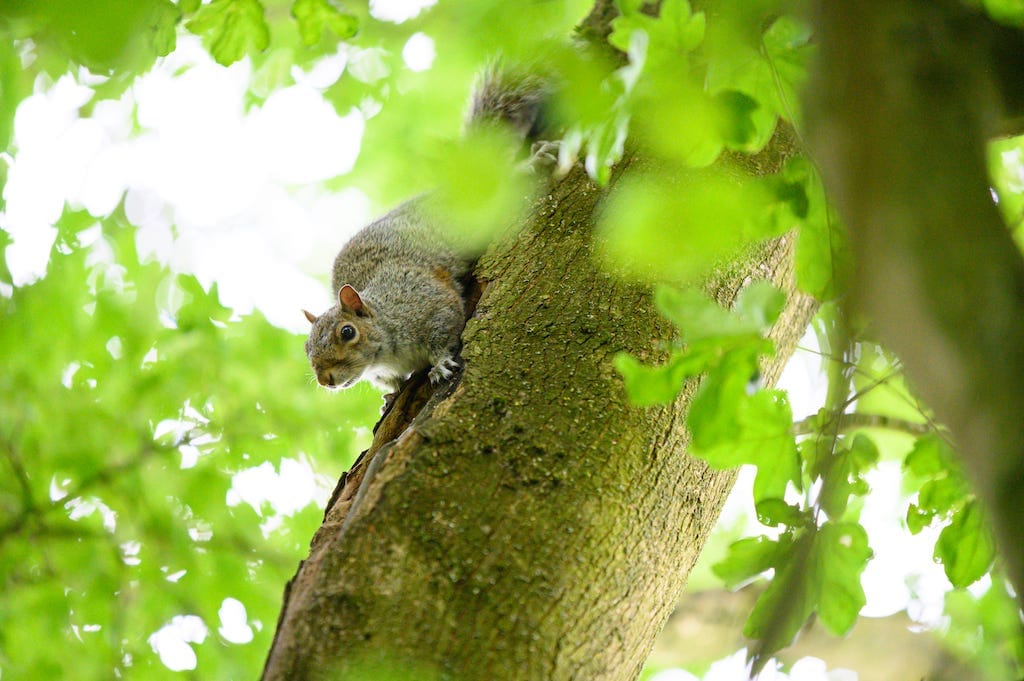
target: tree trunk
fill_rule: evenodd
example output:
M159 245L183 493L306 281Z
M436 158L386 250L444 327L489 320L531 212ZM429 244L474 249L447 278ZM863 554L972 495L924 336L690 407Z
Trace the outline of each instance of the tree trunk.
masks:
M478 272L487 285L464 334L465 375L442 395L435 395L405 428L430 387L406 388L379 426L375 443L341 482L308 558L289 587L264 679L371 678L384 662L407 678L488 679L628 679L636 676L679 595L735 478L733 471L714 471L686 454L685 410L694 384L670 408L631 408L610 359L621 349L655 360L672 329L654 310L647 287L615 279L595 265L590 234L603 192L574 171L537 203L527 228L485 258ZM717 298L729 303L748 278L769 278L789 293L789 304L775 332L781 348L764 375L772 383L810 319L814 303L794 292L790 236L769 243L710 286Z
M1024 391L1024 262L992 199L985 155L987 137L1008 127L1004 115L1020 116L1024 90L1021 74L1024 39L1020 31L1001 27L955 2L873 0L859 3L818 2L816 32L822 46L812 108L813 141L826 180L848 225L856 263L852 300L871 319L870 331L901 357L909 382L952 432L978 495L987 503L1018 598L1024 599L1024 424L1020 412Z

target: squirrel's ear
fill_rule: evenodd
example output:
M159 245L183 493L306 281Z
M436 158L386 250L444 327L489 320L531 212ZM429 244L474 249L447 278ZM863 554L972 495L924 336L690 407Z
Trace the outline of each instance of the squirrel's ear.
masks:
M302 310L304 315L308 321L312 324L316 322L317 321L317 317L308 311L306 310Z
M357 313L362 313L364 310L364 304L357 291L350 285L346 284L339 290L339 302L342 306L351 310Z

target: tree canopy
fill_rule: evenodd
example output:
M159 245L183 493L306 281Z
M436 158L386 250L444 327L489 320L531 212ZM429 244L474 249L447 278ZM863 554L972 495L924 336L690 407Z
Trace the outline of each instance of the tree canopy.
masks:
M626 409L649 409L684 401L688 452L716 471L750 466L758 533L721 527L707 552L716 583L732 589L753 583L762 589L743 630L756 665L770 665L810 620L839 637L851 632L868 600L861 577L883 541L862 517L878 475L900 476L902 532L934 537L934 556L947 578L945 642L982 679L1018 679L1024 664L1016 579L1024 572L1009 524L1022 465L1011 385L1024 377L1016 363L1014 311L1024 197L1024 138L1011 137L1016 92L1005 53L1024 21L1018 2L935 3L922 20L914 2L878 3L858 19L896 46L839 36L835 17L813 3L662 0L505 2L339 3L328 0L13 1L0 8L0 253L0 579L0 674L15 678L173 677L190 668L201 678L253 678L270 650L285 584L307 551L338 478L368 443L379 400L369 388L328 395L312 382L299 335L256 310L233 310L223 303L225 282L182 266L173 249L201 248L214 264L250 257L243 211L195 220L128 170L114 172L112 202L90 202L81 186L107 172L94 154L79 175L65 175L60 153L48 158L54 182L40 188L26 186L32 97L70 83L85 89L73 118L103 121L104 106L115 101L131 114L103 140L145 138L150 122L139 111L145 74L182 78L195 64L174 68L174 56L199 44L222 74L236 68L239 107L249 116L266 110L281 92L300 87L363 130L352 171L276 180L272 191L300 202L358 190L363 203L322 204L343 211L434 192L454 228L485 244L508 238L509 215L543 214L548 186L511 180L505 140L462 131L473 79L494 60L541 70L557 84L551 115L562 128L561 173L577 167L579 185L601 194L587 241L606 275L652 291L663 336L625 343L606 370ZM828 388L815 414L794 417L794 398L762 373L803 334L770 332L796 299L819 309L812 326ZM340 235L305 232L277 213L274 244L308 239L316 252L285 252L263 278L283 285L304 267L325 282ZM784 278L745 270L779 243L792 250ZM25 225L14 208L49 188L57 213ZM21 274L24 243L51 233L44 272ZM598 290L573 301L583 337L605 333L582 309L605 310ZM917 218L938 204L952 225L914 233ZM234 240L189 242L185 222L200 230L232 230ZM300 107L290 125L268 129L294 141L311 117ZM167 223L165 244L153 249L146 221L159 212ZM970 59L944 70L964 36L979 37ZM733 299L709 284L731 277L744 284ZM971 318L969 330L946 306L918 304L938 297ZM495 411L516 409L517 396L492 395ZM558 474L545 470L515 475L553 485ZM273 155L279 140L270 138L245 154ZM966 327L911 343L915 331ZM850 99L858 82L864 93L883 92L876 101ZM52 143L70 149L77 139L67 134ZM971 244L992 244L980 261ZM973 202L957 203L965 185Z

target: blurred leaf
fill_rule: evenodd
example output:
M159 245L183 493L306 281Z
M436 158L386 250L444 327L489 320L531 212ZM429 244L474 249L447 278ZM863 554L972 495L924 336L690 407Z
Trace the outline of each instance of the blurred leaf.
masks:
M270 37L269 28L264 18L264 9L258 0L212 0L209 4L202 6L186 24L188 29L203 38L203 43L217 62L227 67L242 58L250 49L261 51L268 47Z
M446 142L433 163L433 176L437 184L427 201L439 224L448 229L454 241L467 253L478 256L487 245L521 225L520 217L528 204L524 199L532 193L531 181L527 174L516 168L517 142L507 130L488 127L475 127L459 140Z
M130 655L133 673L158 678L172 677L146 641L150 635L177 615L193 612L214 626L222 599L231 596L244 602L250 622L273 622L279 609L281 587L304 552L322 511L307 502L304 510L280 512L268 503L258 504L262 518L245 503L231 500L236 475L267 462L276 477L302 452L331 452L336 459L308 463L335 473L354 451L350 421L369 422L377 399L355 393L338 396L311 389L301 339L273 327L256 315L229 322L230 311L218 302L216 287L205 290L194 277L176 276L154 263L139 263L133 231L114 216L103 221L103 235L93 248L82 248L78 237L91 221L82 213L66 211L58 224L59 236L45 277L0 297L0 518L0 634L4 673L23 678L102 678L126 673L124 660ZM202 675L220 678L252 677L261 657L247 651L267 648L272 629L265 626L257 630L248 650L224 647L215 636L196 646ZM159 305L174 282L185 300L174 312L175 328L166 325L171 316ZM61 657L35 644L46 632L70 653ZM261 523L281 513L279 530L262 530Z
M759 280L750 283L742 289L737 297L733 310L741 319L745 319L757 325L759 332L766 334L778 319L785 305L785 294L778 288L766 280Z
M799 287L819 300L828 301L837 298L845 289L852 266L852 257L850 253L846 234L837 216L828 207L820 179L809 162L803 158L789 160L781 175L778 198L790 211L790 225L798 226L798 237L795 256L797 281Z
M57 55L82 65L96 73L108 73L115 69L137 73L147 70L158 56L166 55L174 48L176 41L176 25L180 17L179 8L167 0L92 0L88 3L77 0L49 0L42 2L27 0L8 0L0 9L0 27L7 20L13 28L15 37L29 37L39 48L36 52L51 53L47 58Z
M656 64L675 61L682 55L695 49L703 39L705 26L704 13L693 13L688 0L666 0L660 4L658 17L654 17L642 12L640 4L629 2L625 3L617 2L621 14L612 21L612 31L608 39L611 44L624 52L628 52L634 31L642 31L647 34L651 48L651 60Z
M811 560L816 562L816 579L820 580L818 587L818 613L822 622L828 630L839 637L848 633L861 609L866 603L866 598L859 579L872 554L864 528L860 524L827 522L821 527Z
M5 34L0 23L0 151L7 150L13 138L14 116L18 105L24 97L31 93L31 80L22 66L12 39ZM5 161L0 166L0 190L5 185L7 165ZM2 208L2 198L0 198L0 208Z
M345 40L355 35L359 27L358 19L352 15L341 12L326 0L295 0L292 9L292 14L298 22L299 31L303 42L306 46L312 46L319 42L325 30L330 31L338 39Z
M1024 26L1024 4L1019 0L982 0L982 4L985 10L996 20L1009 25L1019 27Z
M943 641L960 660L971 661L980 678L989 681L1020 678L1024 669L1024 636L1017 602L1008 590L1004 576L994 573L991 585L978 597L970 590L950 590L945 594L944 612L950 620L942 633Z
M799 124L798 92L806 77L810 42L810 30L806 24L788 15L778 15L778 3L761 1L755 2L726 4L714 22L709 23L705 49L708 60L707 88L713 94L727 90L742 92L759 104L752 120L757 130L749 147L754 150L762 148L774 131L777 116Z
M631 173L619 181L608 200L607 208L600 221L602 256L612 269L646 281L690 282L747 245L779 234L777 222L771 217L775 202L770 188L766 181L728 177L715 172L694 170L688 173L683 181L678 182L661 173Z
M655 291L655 303L660 313L670 320L681 330L683 339L691 344L706 340L713 340L734 337L759 340L762 332L766 330L758 317L758 309L739 309L740 299L737 299L737 306L731 311L723 307L696 289L690 288L680 290L665 286L658 286ZM756 296L748 301L748 305L756 304ZM766 316L767 311L761 310Z
M878 465L879 453L872 440L863 434L857 434L848 446L844 443L838 447L835 455L828 460L828 468L822 472L822 486L819 496L819 504L831 519L838 520L842 518L853 495L864 496L870 491L862 474Z
M784 535L777 540L771 540L762 536L746 538L735 542L730 545L727 557L712 567L714 574L721 578L728 589L735 589L745 585L764 572L776 566L790 546L792 538L790 535Z
M864 530L859 524L827 522L819 528L806 531L795 541L793 549L780 558L774 578L756 603L744 630L744 635L759 640L754 655L762 666L766 659L782 648L788 646L811 614L816 611L827 629L835 635L842 635L848 632L866 601L859 578L872 554Z
M627 353L618 353L613 360L615 368L624 378L628 396L631 403L637 406L646 406L671 403L679 393L685 379L698 374L703 368L703 358L689 353L676 353L664 364L657 366L649 366L642 363Z
M783 525L793 528L798 528L811 525L814 521L811 515L807 510L788 504L780 498L768 498L757 502L756 511L759 522L770 527L775 527Z
M955 588L964 588L975 582L988 572L995 557L995 542L980 506L976 500L971 500L953 516L952 523L943 529L936 543L935 556L942 562L946 575Z
M955 467L955 454L946 442L936 434L931 433L917 439L910 453L905 457L904 468L920 478L932 478L945 475Z
M775 566L775 574L768 586L758 599L744 627L743 634L749 638L758 640L752 654L755 658L755 669L774 653L791 644L798 632L814 609L820 577L814 573L814 564L810 559L815 539L815 532L806 532L794 541L784 557L780 556Z

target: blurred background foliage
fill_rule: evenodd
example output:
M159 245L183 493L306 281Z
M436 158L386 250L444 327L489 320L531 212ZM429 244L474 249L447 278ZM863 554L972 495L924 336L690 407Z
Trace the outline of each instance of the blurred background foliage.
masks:
M500 140L461 136L471 82L494 57L556 75L559 95L551 111L566 129L562 163L579 156L596 182L607 183L617 162L635 150L645 157L614 184L597 234L605 262L625 276L682 287L789 230L797 234L796 272L799 288L826 304L814 327L830 388L819 413L796 422L786 392L757 390L757 359L773 349L762 335L780 310L779 292L757 285L729 313L692 291L661 288L657 304L681 330L668 364L651 368L624 354L617 363L637 404L671 400L686 376L706 376L689 418L697 454L716 466L756 465L752 503L766 535L753 538L741 522L721 526L691 580L691 589L756 584L764 591L745 630L767 656L784 647L815 613L834 634L850 631L865 600L860 580L876 539L859 523L872 472L889 462L902 469L906 532L942 527L934 550L952 585L941 630L950 651L983 679L1019 678L1022 656L1019 613L998 570L987 529L941 429L903 385L898 360L868 341L852 342L835 313L850 267L841 224L829 207L812 161L801 153L800 93L815 46L802 2L781 0L665 1L652 13L638 0L620 0L608 42L626 56L620 62L601 49L582 49L567 39L593 4L590 0L440 2L399 22L379 18L380 3L321 0L6 0L0 10L0 182L6 182L18 104L68 73L93 92L78 114L87 118L99 102L120 97L186 36L196 34L217 64L250 63L246 103L254 108L327 60L341 57L345 67L320 92L341 116L356 111L367 121L355 170L322 183L329 190L357 187L383 207L431 188L462 229L485 241L499 228L493 216L513 214L527 189L509 182ZM359 450L379 402L369 389L329 395L312 385L300 337L271 325L257 312L240 316L221 304L216 286L141 256L123 207L98 215L66 206L44 277L17 285L0 259L0 581L0 673L6 678L174 677L159 649L201 678L253 678L268 650L285 583L306 551L334 481ZM1024 143L1016 138L993 143L990 158L995 196L1016 235L1024 219ZM254 475L278 485L303 470L306 497L292 504L244 491ZM974 2L1005 23L1020 25L1024 10L1017 1ZM427 46L429 67L413 67L408 51ZM707 657L690 667L712 678ZM809 557L815 569L803 569L792 557ZM655 660L646 676L675 663ZM771 145L782 137L791 140L777 155ZM0 251L12 239L0 228Z

